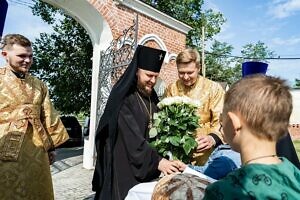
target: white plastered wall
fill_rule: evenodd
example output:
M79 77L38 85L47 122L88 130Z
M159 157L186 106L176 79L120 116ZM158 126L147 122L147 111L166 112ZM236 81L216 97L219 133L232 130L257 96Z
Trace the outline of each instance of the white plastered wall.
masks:
M111 40L113 39L111 31L107 22L101 15L88 1L84 0L43 0L43 1L52 5L55 7L63 9L68 15L72 17L82 25L87 31L91 39L93 46L93 55L91 59L93 60L91 99L90 124L90 131L89 138L84 138L83 168L91 169L94 168L95 154L95 137L96 123L97 101L98 93L97 95L98 87L99 68L100 60L100 51L106 49L109 45Z
M291 92L293 100L293 109L290 119L290 124L300 124L300 89L294 89L292 90L291 91Z

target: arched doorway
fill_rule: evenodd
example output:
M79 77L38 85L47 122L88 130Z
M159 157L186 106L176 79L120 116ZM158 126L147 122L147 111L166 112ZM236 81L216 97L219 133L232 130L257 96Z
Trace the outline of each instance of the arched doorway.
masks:
M112 33L109 26L107 22L101 14L88 1L82 0L74 0L70 1L58 0L42 0L45 2L55 7L65 10L67 14L73 18L81 24L87 31L91 39L93 46L93 55L91 59L93 60L91 99L90 122L90 132L95 133L96 123L97 99L99 70L100 58L100 52L105 49L109 46L110 42L113 38ZM94 142L95 136L94 134L90 134L89 138L84 140L84 146L83 167L88 169L92 169L94 165L94 157L95 153Z
M186 35L191 27L161 12L139 0L130 0L126 1L116 0L74 0L70 1L62 0L43 0L43 1L63 10L69 15L79 22L87 31L92 41L93 47L93 57L92 88L91 103L90 132L89 139L85 141L83 167L89 169L93 168L95 151L94 145L97 114L99 101L99 97L103 92L100 85L106 85L101 80L101 76L104 69L101 65L100 59L106 61L100 58L101 53L110 46L110 42L124 35L124 30L131 26L134 19L139 15L138 32L136 39L137 42L141 37L141 43L148 42L149 39L156 44L160 48L166 50L168 54L176 53L185 48ZM161 71L163 80L172 81L176 75L174 66L170 66L167 59L167 63Z

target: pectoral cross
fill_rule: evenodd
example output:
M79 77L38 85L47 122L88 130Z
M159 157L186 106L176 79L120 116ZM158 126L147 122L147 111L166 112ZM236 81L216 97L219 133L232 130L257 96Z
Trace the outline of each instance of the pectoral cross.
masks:
M152 118L150 115L149 123L148 124L148 128L149 130L153 127Z

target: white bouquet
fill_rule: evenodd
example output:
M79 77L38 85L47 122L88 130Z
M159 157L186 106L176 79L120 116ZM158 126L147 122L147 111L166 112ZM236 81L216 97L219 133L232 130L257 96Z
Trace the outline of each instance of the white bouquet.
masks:
M189 162L191 157L192 150L197 147L197 143L194 138L195 138L195 131L199 126L199 117L196 112L198 107L200 106L200 102L185 96L177 96L165 98L160 102L158 104L160 111L153 116L154 122L153 128L149 131L150 138L155 138L151 143L158 151L158 152L164 156L168 155L170 151L174 159L178 159L184 162Z

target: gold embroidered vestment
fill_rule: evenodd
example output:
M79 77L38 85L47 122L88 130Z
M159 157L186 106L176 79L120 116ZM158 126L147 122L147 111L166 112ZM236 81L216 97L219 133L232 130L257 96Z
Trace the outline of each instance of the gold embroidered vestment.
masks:
M0 69L0 172L1 176L0 181L0 199L13 199L17 200L21 199L36 200L50 200L54 199L52 182L49 163L48 155L47 151L63 143L68 139L68 135L60 119L58 114L53 107L51 103L46 85L41 81L34 77L28 74L24 79L19 79L8 67Z
M186 96L193 99L200 101L201 105L198 111L200 118L199 122L200 128L197 129L196 136L202 136L210 134L208 133L213 133L219 136L220 139L223 140L221 135L219 131L219 117L223 107L224 95L224 91L221 85L216 82L210 80L203 77L199 75L196 82L193 86L189 87L185 86L179 79L174 83L171 84L166 88L164 96L168 97L175 96ZM193 156L193 164L199 165L203 165L207 160L209 156L213 149L202 152L195 152Z

